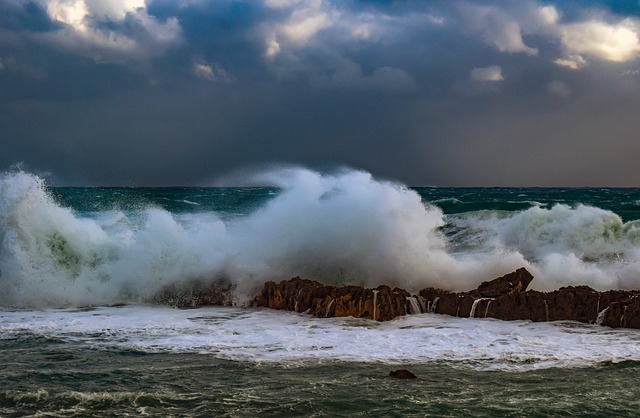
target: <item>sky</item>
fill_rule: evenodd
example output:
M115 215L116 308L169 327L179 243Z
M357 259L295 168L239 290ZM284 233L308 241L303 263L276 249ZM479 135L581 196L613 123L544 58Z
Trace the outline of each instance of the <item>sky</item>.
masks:
M413 186L640 186L640 4L635 0L491 1L453 0L1 0L0 5L0 171L17 166L47 177L55 185L208 185L231 172L276 164L295 164L322 170L348 166Z

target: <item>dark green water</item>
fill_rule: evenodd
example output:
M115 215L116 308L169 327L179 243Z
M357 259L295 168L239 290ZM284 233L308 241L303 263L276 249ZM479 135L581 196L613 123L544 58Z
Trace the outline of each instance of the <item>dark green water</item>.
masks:
M59 346L53 341L33 341L8 344L2 341L2 370L0 374L4 387L0 392L0 414L6 417L37 416L223 416L227 417L282 416L336 417L365 416L465 416L484 417L507 416L637 416L640 405L640 364L636 362L603 365L589 368L536 370L523 372L481 371L448 367L446 362L403 366L418 374L417 380L398 380L386 376L394 367L389 365L346 362L330 362L302 365L266 365L216 360L206 355L190 354L146 354L131 352L88 351Z
M259 207L281 193L281 189L270 187L237 188L227 187L179 187L163 188L81 187L58 187L50 190L61 205L71 207L81 212L91 212L109 210L139 210L149 206L160 207L172 213L214 211L219 213L246 214ZM437 188L417 187L411 189L418 193L425 202L435 205L441 208L445 214L457 214L478 211L501 211L512 212L521 211L537 206L549 208L557 204L564 204L573 207L579 204L594 206L616 213L625 221L640 219L640 188Z

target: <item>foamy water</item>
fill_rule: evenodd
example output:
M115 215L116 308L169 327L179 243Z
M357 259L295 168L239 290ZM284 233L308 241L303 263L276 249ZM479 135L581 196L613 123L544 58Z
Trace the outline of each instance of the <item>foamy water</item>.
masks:
M229 212L210 211L197 194L173 197L164 190L162 197L199 211L168 210L155 204L134 205L120 209L110 206L82 213L56 202L41 178L25 172L4 173L0 179L0 306L27 307L62 307L146 302L165 286L197 281L229 280L236 286L235 299L238 306L253 297L266 280L281 280L296 276L309 277L329 284L397 285L415 293L428 285L451 290L468 290L485 281L524 266L534 274L533 289L553 290L565 285L587 284L599 290L640 288L640 221L624 221L612 211L586 205L537 205L518 211L480 210L446 215L435 203L425 202L417 192L397 183L376 180L368 173L348 169L328 175L304 169L288 168L256 174L251 181L280 187L278 192L243 212L228 203ZM252 189L241 189L218 199L252 199ZM505 203L514 198L510 192L504 192ZM444 199L458 205L459 199Z
M547 323L515 322L459 318L431 314L411 315L383 323L351 318L319 319L300 314L268 310L216 307L193 310L181 310L152 306L122 306L80 310L0 311L0 339L15 339L23 335L53 339L84 349L137 351L147 353L198 353L219 359L260 363L282 363L292 365L302 365L318 361L352 361L390 364L447 362L450 366L486 370L508 370L519 371L555 367L588 367L603 363L640 360L640 335L634 330L615 330L570 322Z

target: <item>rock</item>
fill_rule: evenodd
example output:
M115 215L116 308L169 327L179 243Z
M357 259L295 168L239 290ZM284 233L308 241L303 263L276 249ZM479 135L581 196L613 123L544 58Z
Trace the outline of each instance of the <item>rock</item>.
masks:
M525 292L511 293L492 299L486 308L486 317L488 317L505 320L529 320L537 322L547 321L549 316L549 311L545 293L536 291L529 291Z
M622 327L627 328L640 328L640 298L638 294L633 294L623 300L614 302L608 305L603 312L601 325L608 326L614 328Z
M520 268L515 271L490 281L483 282L478 286L477 291L482 298L494 298L512 293L524 292L533 279L533 275L524 268Z
M389 374L390 377L398 379L415 379L417 378L415 374L414 375L411 371L404 369L398 369L400 370L391 371Z
M287 281L283 281L277 284L272 281L265 283L261 292L253 301L253 306L266 307L273 309L284 310L299 312L304 312L309 310L316 305L317 300L326 298L333 289L333 286L327 286L315 281L303 279L296 277Z
M483 318L487 317L505 320L528 320L537 322L567 320L600 324L612 327L640 328L640 291L628 291L614 290L606 292L599 292L587 286L569 286L550 292L543 292L527 289L533 277L526 269L522 268L493 280L484 282L474 290L458 293L432 288L423 289L415 299L406 290L384 286L370 289L359 286L330 286L297 277L278 283L268 281L253 301L253 305L298 312L306 312L317 317L344 317L349 316L380 321L386 321L410 313L410 300L415 304L419 299L420 311L463 317ZM171 303L177 306L198 306L210 300L201 295L216 293L197 291L176 299L175 292L168 292L174 297Z
M264 285L262 292L253 300L253 305L276 309L300 312L306 312L317 317L345 317L350 316L381 321L386 321L402 315L406 315L408 311L408 299L409 293L403 289L394 288L382 285L375 289L368 289L361 286L346 286L336 287L324 285L315 281L302 279L298 277L280 283L268 282Z

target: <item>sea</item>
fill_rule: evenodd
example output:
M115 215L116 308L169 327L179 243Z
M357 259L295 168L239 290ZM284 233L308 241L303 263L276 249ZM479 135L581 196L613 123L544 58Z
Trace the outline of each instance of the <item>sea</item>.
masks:
M304 314L250 307L250 302L267 280L281 281L298 275L334 285L398 286L415 293L430 286L456 291L473 289L480 283L525 266L535 277L530 288L547 291L570 285L588 285L598 290L640 288L640 189L598 188L469 188L411 187L352 168L323 172L297 167L281 167L230 176L202 187L54 187L43 177L17 169L0 174L0 417L137 416L218 417L428 417L565 416L600 417L640 415L640 331L564 321L546 323L451 317L429 313L409 315L383 322L353 318L317 318ZM194 284L222 284L231 290L229 305L181 309L156 302L158 292L193 288ZM397 380L388 374L401 368L413 372L417 379Z

